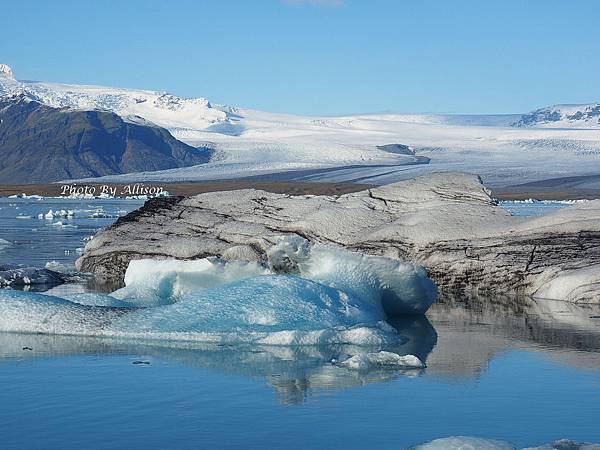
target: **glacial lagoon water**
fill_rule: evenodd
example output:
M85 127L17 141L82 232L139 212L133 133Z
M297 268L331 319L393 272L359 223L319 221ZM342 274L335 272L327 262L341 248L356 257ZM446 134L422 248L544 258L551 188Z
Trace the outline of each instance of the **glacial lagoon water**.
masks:
M7 242L0 241L0 262L44 267L45 262L54 261L65 264L73 264L85 244L85 240L102 228L112 224L117 218L142 205L144 200L130 199L103 199L43 198L12 198L0 197L0 238ZM38 219L39 214L47 215L50 210L54 213L64 211L65 217L53 214L51 218ZM68 216L70 210L72 215Z
M487 299L469 300L441 297L425 316L403 316L388 321L406 339L387 348L395 353L416 355L428 365L423 369L386 369L352 370L334 363L354 350L347 345L295 346L239 345L31 334L0 333L0 448L322 448L404 448L447 436L475 436L512 442L516 447L535 446L561 438L600 443L600 309L550 301ZM87 237L141 203L129 200L1 199L0 204L0 238L9 242L0 251L0 261L41 266L52 260L70 265ZM37 219L37 214L50 210L75 210L72 218ZM33 218L15 218L20 214Z

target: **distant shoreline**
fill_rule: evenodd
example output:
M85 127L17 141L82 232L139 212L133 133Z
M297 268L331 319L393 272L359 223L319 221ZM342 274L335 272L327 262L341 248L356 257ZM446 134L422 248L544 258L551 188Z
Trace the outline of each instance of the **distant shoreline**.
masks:
M249 179L169 183L77 183L76 186L95 188L97 193L101 192L103 185L117 190L115 197L125 198L127 189L137 185L149 188L161 187L171 195L182 196L189 196L207 192L224 191L242 189L255 189L291 195L340 195L375 187L375 185L346 182L318 182L270 180ZM523 184L503 187L492 187L492 196L500 200L524 200L528 199L547 200L562 200L595 199L600 198L600 188L587 188L582 185L600 180L600 175L595 176L558 178ZM50 183L46 184L0 184L0 197L24 194L29 195L38 195L46 197L69 197L61 192L67 183Z

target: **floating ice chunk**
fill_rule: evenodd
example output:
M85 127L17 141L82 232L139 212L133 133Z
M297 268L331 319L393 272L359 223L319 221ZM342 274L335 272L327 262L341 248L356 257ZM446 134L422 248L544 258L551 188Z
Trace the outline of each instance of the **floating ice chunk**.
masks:
M118 218L120 214L116 214L104 211L103 208L97 208L96 210L91 213L90 217L93 218Z
M193 339L223 342L249 342L273 345L306 345L350 343L365 345L381 345L402 339L391 326L382 323L382 317L378 309L340 291L309 280L287 275L268 275L243 279L211 289L202 290L183 296L174 304L137 310L121 317L111 325L112 332L138 337L168 339Z
M414 450L515 450L515 446L507 442L467 436L454 436L450 437L437 439L430 442L413 447Z
M389 258L363 255L332 246L318 245L311 246L305 239L295 237L283 239L268 252L270 271L256 262L226 261L215 258L188 261L174 260L131 260L125 276L126 288L114 294L120 298L155 297L174 301L187 294L217 287L236 280L257 276L277 273L294 274L300 277L335 289L362 302L364 306L378 310L381 316L408 313L424 313L436 299L437 289L422 267Z
M30 199L34 199L41 200L45 197L38 195L34 194L32 195L28 195L24 193L20 194L17 194L11 195L7 198L15 198Z
M58 297L14 290L0 290L0 330L10 332L83 335L95 335L100 334L106 325L128 310L120 308L106 308L83 306Z
M575 441L567 439L560 439L551 443L536 447L526 448L522 450L600 450L600 444L594 444L582 442Z
M54 285L63 283L65 281L64 277L60 274L51 270L11 264L0 264L0 287L15 286L42 285Z
M7 247L12 245L12 243L4 239L0 238L0 250L1 250Z
M274 271L282 271L286 273L296 273L301 277L313 280L335 288L376 305L390 315L412 313L425 313L435 300L437 295L437 288L427 275L425 269L412 263L399 261L391 258L365 255L330 245L316 244L312 246L304 239L297 236L283 238L272 248L267 253L270 265Z
M16 219L30 219L34 218L30 215L20 214L16 216Z
M124 279L126 286L113 294L118 298L125 299L139 299L145 297L159 298L171 303L184 295L203 290L217 287L237 280L270 273L267 269L254 262L243 262L237 261L227 262L214 258L187 261L177 260L134 260L129 263ZM161 301L160 304L166 303Z
M310 281L291 276L258 276L188 295L173 304L139 309L128 308L129 302L98 294L75 294L68 299L20 291L0 290L0 327L2 331L103 336L140 339L185 340L219 343L252 343L268 345L320 345L349 344L379 347L405 341L390 325L380 321L377 311L362 307L343 293Z
M64 264L54 260L52 261L46 262L45 267L46 269L51 270L55 272L66 274L70 274L77 273L77 270L73 264Z
M417 357L413 355L406 355L402 356L392 352L382 351L376 353L368 353L355 355L346 360L339 363L339 365L355 370L366 370L375 368L408 369L420 369L425 367L425 364Z
M61 209L62 210L53 210L51 209L45 214L42 213L38 214L38 218L43 218L51 220L55 218L71 218L75 215L74 211Z
M78 228L78 226L76 225L65 223L62 221L58 221L46 225L51 226L63 229L70 228Z
M140 260L131 262L125 276L126 287L109 295L80 293L64 298L37 295L31 297L0 293L0 330L109 336L143 339L190 340L221 343L247 343L284 346L353 344L370 347L370 351L380 351L384 346L405 341L392 326L384 321L390 311L424 312L435 298L435 287L422 268L383 257L370 257L328 246L311 246L299 239L292 241L282 241L277 248L280 259L276 264L271 252L271 264L274 270L297 273L280 275L256 262L228 261L212 258L191 261L169 260ZM364 367L369 364L379 367L423 367L416 357L404 357L391 353L370 353L360 358L347 361L348 366Z

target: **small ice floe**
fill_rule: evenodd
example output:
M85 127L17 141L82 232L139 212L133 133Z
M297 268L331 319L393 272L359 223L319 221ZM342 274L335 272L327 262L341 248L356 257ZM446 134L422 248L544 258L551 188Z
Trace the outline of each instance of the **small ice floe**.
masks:
M65 280L59 273L45 268L38 268L19 265L7 264L0 264L0 287L24 286L35 285L54 285L63 283Z
M410 448L413 450L515 450L517 447L508 442L483 438L466 436L452 436L435 440L416 446ZM523 448L522 450L600 450L600 445L581 442L565 439L559 439L559 440L546 444L540 446Z
M103 210L103 209L99 208L101 209L96 209L91 215L92 218L101 218L106 217L106 215Z
M452 437L441 438L419 445L412 447L413 450L494 450L515 450L515 446L507 442L482 438L466 436L450 436Z
M67 283L77 283L75 284L63 285L57 288L54 288L54 292L47 295L58 295L66 293L71 294L80 293L79 289L83 289L82 283L89 279L90 275L85 273L79 272L76 268L74 264L65 264L54 260L46 263L44 268L47 270L57 274ZM64 288L68 286L68 290Z
M581 442L568 439L560 439L550 443L535 447L525 448L522 450L600 450L600 444L594 444L585 442Z
M30 199L34 199L41 200L45 197L38 195L34 194L32 195L28 195L24 193L20 194L17 194L9 196L8 198L15 198Z
M75 214L74 215L74 211L70 210L63 210L65 209L53 211L51 208L46 214L42 213L38 214L38 219L43 219L52 220L56 218L73 218Z
M56 272L64 274L68 274L77 273L77 271L74 265L69 265L61 263L57 261L53 260L53 261L46 262L45 267L47 269Z
M93 218L118 218L119 216L120 215L104 211L102 208L99 208L92 212L90 217Z
M30 219L34 218L30 215L26 215L21 213L22 214L17 215L16 218L17 219Z
M7 247L12 245L12 243L4 239L0 238L0 250L1 250Z
M141 200L145 200L149 199L149 196L147 195L133 195L131 196L127 196L124 198L132 200L136 199Z
M530 198L523 200L519 200L501 201L501 203L529 204L539 203L540 204L560 204L569 205L585 203L590 201L587 199L578 199L556 200L541 200Z
M90 193L81 194L77 193L73 193L69 195L64 198L75 199L92 199L96 198L96 196Z
M355 355L339 363L339 365L353 370L364 370L380 368L401 369L420 369L425 367L425 364L417 357L413 355L406 355L402 356L393 352L381 351L376 353L368 353Z
M58 221L47 225L63 229L70 228L78 228L78 226L76 225L69 224L65 223L62 221Z

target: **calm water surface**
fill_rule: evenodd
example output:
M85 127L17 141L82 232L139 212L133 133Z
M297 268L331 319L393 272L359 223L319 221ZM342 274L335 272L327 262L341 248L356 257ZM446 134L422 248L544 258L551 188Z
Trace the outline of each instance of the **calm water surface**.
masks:
M314 347L223 346L194 343L150 342L44 335L0 334L0 448L274 448L402 448L441 437L456 435L478 436L510 441L519 446L537 445L563 437L600 443L600 307L579 307L561 302L490 299L464 300L444 297L423 317L404 317L390 321L409 340L393 350L417 355L427 362L427 368L419 371L384 370L354 371L331 364L331 360L348 350L340 346ZM4 200L0 201L1 238L11 243L0 252L0 262L17 262L41 266L50 259L72 264L84 239L115 218L85 218L87 212L100 208L116 216L140 205L129 201ZM51 209L82 209L70 223L78 228L54 226L36 216ZM15 219L20 212L35 219Z
M0 238L10 243L10 245L0 244L0 262L30 265L43 267L46 262L53 261L64 263L74 263L85 243L84 239L94 235L97 231L113 223L116 218L142 205L142 200L117 199L103 200L85 200L61 198L28 199L0 197ZM73 211L73 217L56 217L52 219L38 219L39 214L46 214L50 211Z

